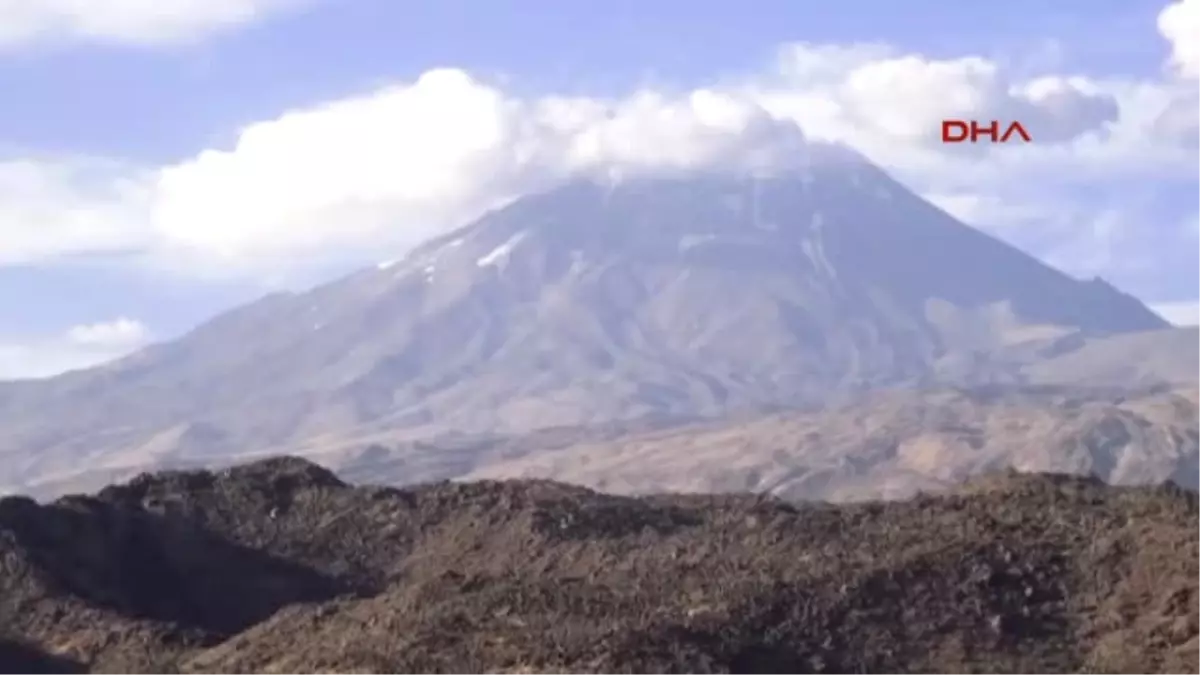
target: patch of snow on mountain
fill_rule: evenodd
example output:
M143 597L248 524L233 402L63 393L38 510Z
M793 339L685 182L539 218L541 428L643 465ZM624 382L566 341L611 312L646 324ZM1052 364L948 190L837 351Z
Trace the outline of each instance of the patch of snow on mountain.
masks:
M731 212L737 214L742 212L744 208L744 197L740 194L730 194L722 196L721 201L722 205Z
M569 275L575 275L580 273L586 265L583 252L577 250L571 251L571 265L568 272Z
M502 266L506 262L508 257L514 249L526 236L527 232L521 231L511 237L506 241L494 249L477 260L477 266L482 267L493 265Z
M819 258L816 252L813 242L806 238L806 239L800 242L801 249L805 256L812 264L814 268L820 269L820 265Z
M679 242L679 250L682 252L699 245L713 241L717 239L716 235L708 234L687 234L682 237Z
M806 236L801 243L801 248L805 255L812 263L815 269L823 273L830 279L836 279L837 275L835 269L828 259L824 249L822 233L824 226L823 214L819 212L813 214L811 222L812 228L812 237Z
M396 265L399 261L394 259L381 262L376 265L376 268L380 270L386 270Z

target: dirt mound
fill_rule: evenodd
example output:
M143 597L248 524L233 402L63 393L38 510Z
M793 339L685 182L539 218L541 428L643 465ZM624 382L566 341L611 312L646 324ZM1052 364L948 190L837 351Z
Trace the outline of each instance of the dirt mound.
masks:
M437 483L404 490L348 486L320 467L286 457L220 471L148 474L90 497L69 497L44 506L20 497L0 500L0 671L79 669L170 672L403 671L508 672L909 672L1196 671L1198 522L1196 494L1172 487L1118 488L1085 479L1054 475L1008 475L978 481L955 493L887 503L796 505L765 497L732 495L613 496L548 481Z

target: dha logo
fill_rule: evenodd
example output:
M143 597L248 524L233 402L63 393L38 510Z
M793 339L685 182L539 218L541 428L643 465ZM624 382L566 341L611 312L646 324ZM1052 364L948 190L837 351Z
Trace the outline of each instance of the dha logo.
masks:
M942 120L942 143L960 143L968 140L972 143L976 143L981 135L989 138L991 143L1008 143L1014 135L1019 136L1026 144L1032 140L1030 136L1020 122L1014 121L1008 125L1004 132L1000 135L1000 121L992 120L985 126L981 126L977 120Z

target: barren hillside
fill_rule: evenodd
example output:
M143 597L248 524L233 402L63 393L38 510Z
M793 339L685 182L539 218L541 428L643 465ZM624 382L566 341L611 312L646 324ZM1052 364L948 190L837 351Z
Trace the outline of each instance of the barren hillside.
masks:
M402 490L347 486L323 468L282 457L224 471L148 475L89 497L69 497L44 506L22 498L0 499L0 669L145 672L1097 672L1194 672L1197 664L1197 502L1194 494L1169 487L1117 488L1074 476L1000 474L973 481L952 494L888 503L801 505L749 495L618 497L543 481L439 483Z

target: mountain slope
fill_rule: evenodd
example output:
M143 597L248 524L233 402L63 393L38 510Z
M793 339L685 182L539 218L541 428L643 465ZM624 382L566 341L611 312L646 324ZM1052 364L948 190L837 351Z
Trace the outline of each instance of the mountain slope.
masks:
M978 392L965 391L887 392L847 406L812 412L787 412L734 421L683 426L608 439L584 440L545 451L532 450L483 460L463 478L537 478L558 480L619 493L743 491L767 492L787 498L834 501L909 497L921 490L945 490L973 476L1002 468L1092 475L1114 484L1153 484L1168 480L1195 491L1200 471L1197 390L1081 396L1071 390L1048 388L1041 390ZM379 462L371 474L377 479L393 477Z
M0 655L2 671L53 661L56 670L84 669L127 672L1191 672L1197 660L1197 496L1170 487L1115 488L1087 479L1050 475L999 474L971 482L953 494L898 502L839 506L801 505L746 495L621 498L545 481L442 483L401 490L349 487L318 466L278 457L225 471L158 474L43 506L22 498L0 498Z
M513 203L396 261L300 294L277 294L219 317L174 343L159 345L104 368L0 387L0 485L50 478L85 461L90 468L180 462L239 455L249 449L310 451L349 439L384 433L424 436L444 432L515 432L555 425L582 425L629 419L710 416L737 410L809 404L874 387L924 383L1019 383L1050 376L1029 372L1030 364L1126 332L1170 333L1146 307L1101 281L1078 282L940 212L849 151L815 148L807 167L757 180L715 174L610 182L578 181Z
M1065 349L1048 352L1045 358L1032 362L1023 371L1031 382L1085 384L1093 386L1131 386L1146 385L1158 382L1184 382L1200 373L1200 330L1196 327L1182 327L1177 329L1127 333L1100 338L1079 339Z

